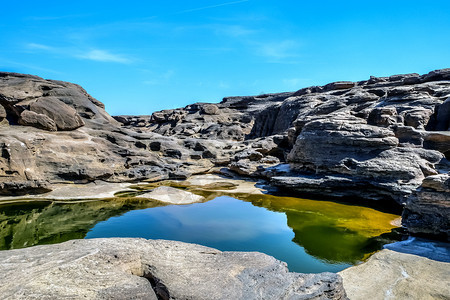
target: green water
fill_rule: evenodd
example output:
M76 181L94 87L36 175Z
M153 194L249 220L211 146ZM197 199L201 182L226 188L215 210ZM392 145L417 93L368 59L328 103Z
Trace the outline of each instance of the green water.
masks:
M338 203L268 195L240 195L226 196L219 194L211 194L207 202L181 206L171 205L163 206L161 203L133 198L116 198L107 200L71 203L40 202L0 205L0 249L22 248L34 245L56 243L79 238L114 237L137 237L175 240L196 243L224 250L247 251L260 251L287 262L290 270L300 272L318 272L327 271L336 272L359 262L391 240L386 238L394 227L391 223L398 215L385 213L366 207L347 205Z

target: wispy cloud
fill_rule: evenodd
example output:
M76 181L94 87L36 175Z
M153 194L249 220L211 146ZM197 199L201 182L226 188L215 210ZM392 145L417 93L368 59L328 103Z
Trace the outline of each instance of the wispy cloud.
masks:
M26 18L27 20L38 21L49 21L67 19L82 18L91 16L93 14L73 14L71 15L50 16L33 16Z
M294 40L282 40L284 41L273 42L261 44L259 48L259 54L268 58L272 59L279 60L287 58L297 57L299 55L298 51L300 46L298 42Z
M4 70L8 70L9 68L13 68L9 71L20 72L35 72L35 71L48 73L59 74L63 74L62 72L55 70L46 68L33 64L20 63L15 61L7 60L0 58L0 68Z
M33 49L44 50L49 51L54 50L53 47L48 46L46 45L35 43L28 43L26 46L27 48L31 50Z
M75 47L55 47L47 45L36 43L27 43L25 46L26 49L30 51L39 50L59 55L63 55L72 57L80 59L90 60L104 62L110 62L127 64L132 62L131 58L121 55L112 53L109 51L100 49L82 50Z
M132 61L128 58L121 55L111 53L105 50L104 50L94 49L96 50L91 50L85 53L80 55L76 55L78 58L96 61L105 62L109 62L122 63L126 64L131 62Z
M236 4L251 1L249 0L241 0L239 1L235 1L222 3L214 5L206 6L190 9L185 10L173 13L176 14L181 14L198 11L208 9L224 6Z
M167 70L167 71L159 75L152 79L144 81L143 83L146 85L150 85L154 86L155 85L160 85L169 82L170 79L175 75L175 71L173 70Z

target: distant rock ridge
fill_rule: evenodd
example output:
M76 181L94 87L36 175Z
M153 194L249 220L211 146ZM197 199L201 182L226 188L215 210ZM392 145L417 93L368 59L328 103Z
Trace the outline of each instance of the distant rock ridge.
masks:
M450 196L446 184L450 177L450 69L440 69L421 76L416 73L373 78L357 82L336 82L325 85L304 88L294 92L241 97L226 97L219 103L196 103L183 108L159 111L147 116L109 116L104 109L104 105L79 86L71 83L43 79L36 76L11 73L0 73L0 194L18 195L29 193L42 193L52 189L52 183L66 181L79 183L101 180L116 182L142 180L182 179L194 174L230 170L241 175L268 179L272 185L304 195L389 200L405 207L403 222L412 233L449 237Z

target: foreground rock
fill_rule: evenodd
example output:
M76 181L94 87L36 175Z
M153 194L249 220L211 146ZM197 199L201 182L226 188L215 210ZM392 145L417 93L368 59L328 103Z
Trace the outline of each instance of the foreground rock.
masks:
M201 196L194 194L190 192L167 186L161 186L156 188L149 192L136 196L139 198L147 198L157 200L165 203L174 204L190 204L200 202L206 199Z
M376 300L393 299L448 299L450 292L450 259L448 255L450 248L444 244L435 246L428 241L422 245L418 242L408 242L403 246L397 247L394 243L393 250L385 249L375 254L366 262L360 265L349 268L339 273L343 278L344 286L350 299L355 300L361 300L372 299ZM416 254L411 254L405 253L406 250Z
M0 294L6 299L59 299L64 298L79 299L247 299L347 299L339 276L331 273L309 274L289 273L284 263L262 253L224 252L197 245L171 241L134 239L96 239L92 240L76 240L49 246L39 246L25 249L4 251L0 251Z

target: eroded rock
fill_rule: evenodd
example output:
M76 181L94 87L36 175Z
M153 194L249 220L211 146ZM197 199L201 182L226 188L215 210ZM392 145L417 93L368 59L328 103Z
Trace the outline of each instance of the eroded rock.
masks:
M93 239L91 240L76 240L54 245L39 246L18 250L0 251L0 294L7 299L54 299L58 298L121 299L259 299L347 299L340 276L331 273L311 274L290 273L285 264L267 255L256 252L223 252L203 246L172 241L135 239Z
M189 204L199 202L201 202L206 199L204 197L190 192L167 186L161 186L156 188L150 191L136 197L143 198L148 198L157 200L165 203L176 204Z

